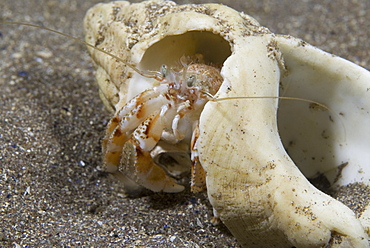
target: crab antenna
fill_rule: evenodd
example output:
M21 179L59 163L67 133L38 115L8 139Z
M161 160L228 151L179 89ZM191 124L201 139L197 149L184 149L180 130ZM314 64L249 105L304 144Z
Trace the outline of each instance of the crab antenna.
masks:
M18 22L0 22L0 24L13 24L27 26L43 29L60 35L71 39L75 41L97 50L117 60L130 68L140 75L144 77L152 78L157 80L160 81L164 78L158 73L146 74L138 69L133 65L130 64L126 62L122 59L115 55L105 51L104 50L86 42L70 35L45 27L33 24Z
M235 100L242 99L267 99L265 98L272 99L279 99L290 100L294 100L306 102L315 104L327 110L332 111L330 108L323 104L312 100L301 98L293 97L275 96L253 96L249 97L236 97L218 98L214 98L214 96L212 101L221 101L233 99Z
M260 96L240 97L236 97L216 98L213 96L208 92L202 92L211 98L210 101L218 102L221 101L232 100L251 99L277 99L288 100L301 101L309 103L318 105L318 106L323 108L328 111L336 117L339 121L342 127L344 133L344 137L346 137L346 129L343 121L339 118L341 116L338 114L333 110L324 104L311 100L302 98L294 97L274 96Z

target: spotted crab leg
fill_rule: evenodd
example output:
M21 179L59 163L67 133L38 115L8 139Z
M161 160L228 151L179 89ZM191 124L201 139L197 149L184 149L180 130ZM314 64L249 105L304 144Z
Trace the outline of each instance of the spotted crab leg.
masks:
M103 156L103 166L105 171L113 173L117 171L120 162L122 150L124 145L127 141L132 131L152 113L157 109L158 109L165 104L166 100L162 95L166 91L166 87L159 86L145 91L140 94L131 100L124 106L116 114L107 125L107 130L102 144Z
M140 185L153 191L158 192L163 192L174 193L184 190L184 186L178 184L169 176L166 173L162 168L155 164L150 154L150 152L157 144L161 137L165 124L166 112L165 114L162 107L162 111L149 116L133 133L130 139L125 144L123 150L123 155L120 162L119 171Z
M200 134L199 127L198 123L197 123L195 128L194 129L191 142L191 158L192 162L191 175L191 191L195 193L200 192L206 190L206 173L201 164L199 160L199 155L197 147L197 140Z

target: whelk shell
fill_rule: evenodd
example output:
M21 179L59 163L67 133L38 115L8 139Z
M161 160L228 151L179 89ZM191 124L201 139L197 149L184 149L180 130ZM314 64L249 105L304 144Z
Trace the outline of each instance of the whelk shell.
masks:
M322 247L330 245L334 247L369 247L369 204L356 214L343 204L314 187L306 178L324 177L333 189L352 184L360 184L368 191L370 174L370 133L368 129L370 125L370 73L357 65L319 50L296 38L273 34L252 18L222 5L215 4L193 5L177 5L170 1L148 1L136 4L123 1L98 5L90 10L85 19L86 41L123 58L126 62L142 70L158 70L161 64L175 67L181 56L201 53L207 62L223 64L221 72L224 82L215 97L229 99L207 103L200 117L200 135L197 142L200 161L206 172L207 192L215 213L225 224L244 247ZM97 76L103 101L111 111L119 109L130 99L147 88L152 87L152 80L139 75L123 64L97 51L90 49L91 56L97 65ZM324 104L329 110L312 102L278 101L277 96L303 98ZM239 99L239 97L257 97L257 99ZM273 97L268 99L258 99L265 96Z

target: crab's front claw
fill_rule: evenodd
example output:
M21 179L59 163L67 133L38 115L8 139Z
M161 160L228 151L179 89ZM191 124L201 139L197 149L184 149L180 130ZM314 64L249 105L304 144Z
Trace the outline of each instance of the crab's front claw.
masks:
M273 54L278 54L277 42L265 35L265 38L249 37L247 43L236 46L235 54L242 54L246 56L231 56L225 63L223 69L225 81L219 97L228 99L227 101L207 103L201 115L199 128L198 149L200 161L207 174L207 187L209 199L218 216L243 246L250 247L369 247L368 236L353 211L340 202L318 190L307 180L288 155L281 141L277 126L277 114L278 104L277 99L249 99L241 100L237 98L242 92L243 96L278 96L279 83L284 80L275 59L280 56L271 57L265 50L269 45ZM319 58L329 60L333 57L320 52L321 57L312 58L310 65L317 70L311 69L306 75L306 79L298 74L304 63L293 63L288 56L288 79L305 80L320 80L320 76L311 73L323 72L326 67L316 64L321 63L345 67L338 61L320 61ZM299 58L315 54L306 47ZM333 87L346 87L337 80ZM365 73L358 67L358 71L360 78ZM331 119L326 112L322 120ZM295 80L291 80L289 87L294 87ZM331 150L334 144L328 144L326 149ZM295 114L282 117L294 119ZM347 79L354 78L356 70L352 74ZM332 121L332 125L340 125L337 121ZM290 45L291 50L299 45ZM339 108L344 111L345 103ZM293 75L295 70L299 71L297 75ZM356 69L353 64L349 69ZM368 117L361 120L368 122ZM326 95L331 96L329 89ZM322 78L327 73L321 73ZM292 138L300 139L298 135ZM291 101L292 106L297 103ZM310 104L306 103L307 110ZM358 144L353 143L353 148Z
M125 143L123 150L123 154L119 168L119 171L124 175L129 176L129 178L138 184L152 191L157 192L162 192L173 193L180 192L184 190L184 186L178 184L169 176L166 173L162 168L155 164L149 152L142 150L139 145L138 146L132 138L129 141Z

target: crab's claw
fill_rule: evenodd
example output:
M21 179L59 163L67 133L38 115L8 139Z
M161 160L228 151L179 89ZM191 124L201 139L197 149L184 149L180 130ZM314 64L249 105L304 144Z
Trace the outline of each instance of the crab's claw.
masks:
M131 138L125 145L123 149L123 154L119 168L119 171L123 174L127 176L135 182L142 186L155 192L159 192L176 193L184 190L184 186L178 184L169 176L165 172L162 168L154 163L152 158L150 152L142 150L138 144Z

